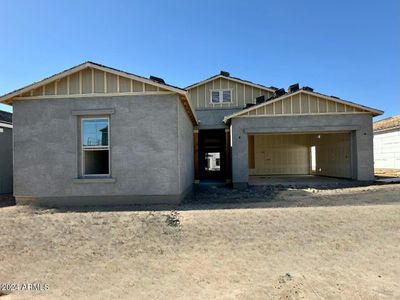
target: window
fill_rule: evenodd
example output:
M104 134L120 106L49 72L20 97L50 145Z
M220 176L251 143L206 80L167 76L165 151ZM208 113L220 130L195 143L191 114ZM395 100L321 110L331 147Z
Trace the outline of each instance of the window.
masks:
M220 95L219 91L212 91L211 96L211 102L214 103L219 103L220 101Z
M218 103L231 103L232 101L232 90L228 89L225 89L221 90L212 90L211 93L211 103L215 104Z
M82 176L106 176L110 175L109 156L110 158L109 137L109 118L83 118L81 123L82 145Z
M206 162L205 171L212 171L212 172L221 170L220 161L220 152L206 152L205 155Z
M231 91L229 90L226 90L222 91L222 102L231 102Z

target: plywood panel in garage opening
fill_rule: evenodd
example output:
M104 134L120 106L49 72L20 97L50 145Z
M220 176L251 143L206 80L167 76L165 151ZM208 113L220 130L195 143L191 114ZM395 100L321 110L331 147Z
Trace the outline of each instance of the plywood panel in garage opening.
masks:
M249 164L250 169L249 172L250 175L282 175L293 174L297 175L302 174L309 174L310 171L309 154L310 135L297 135L254 135L254 168L251 168L251 164Z
M348 178L352 178L351 157L350 133L336 133L332 134L323 134L315 136L316 154L316 163L317 175Z

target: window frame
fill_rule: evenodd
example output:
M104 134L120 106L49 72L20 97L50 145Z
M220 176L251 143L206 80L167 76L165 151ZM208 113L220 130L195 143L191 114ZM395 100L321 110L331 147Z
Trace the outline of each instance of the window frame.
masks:
M83 178L104 177L111 177L111 164L110 129L110 116L93 116L91 117L81 117L81 126L80 128L81 140L80 146L81 150L81 173ZM108 146L84 146L84 120L107 120L108 127L107 142ZM95 151L108 151L108 174L85 174L85 154L84 156L86 150Z
M226 89L210 89L210 104L214 104L212 105L219 104L225 104L223 103L229 104L233 103L233 89L228 88ZM230 93L230 101L228 102L224 102L223 99L223 93L227 91L231 92ZM218 92L219 94L219 101L217 102L213 102L212 99L212 93L214 92Z

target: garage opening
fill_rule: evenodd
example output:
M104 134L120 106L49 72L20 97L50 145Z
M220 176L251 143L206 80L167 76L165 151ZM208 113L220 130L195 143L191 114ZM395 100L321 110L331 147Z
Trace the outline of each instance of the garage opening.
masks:
M310 175L352 179L353 175L352 173L351 144L351 132L336 132L334 133L326 133L316 134L312 133L286 134L256 134L248 136L248 154L249 176L299 176Z

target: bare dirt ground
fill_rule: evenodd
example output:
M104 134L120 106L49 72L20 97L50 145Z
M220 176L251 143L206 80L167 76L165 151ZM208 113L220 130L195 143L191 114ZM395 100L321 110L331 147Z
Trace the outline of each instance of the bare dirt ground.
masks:
M239 192L232 191L225 199L217 194L226 194L223 189L211 189L200 194L196 199L178 207L176 213L167 210L153 211L134 211L121 208L90 210L46 210L15 206L0 208L0 283L47 283L49 289L42 291L14 291L0 299L25 299L33 297L39 299L108 299L112 298L127 299L400 299L400 184L327 190L304 189L300 190L250 190ZM212 199L222 201L207 201L207 194Z

